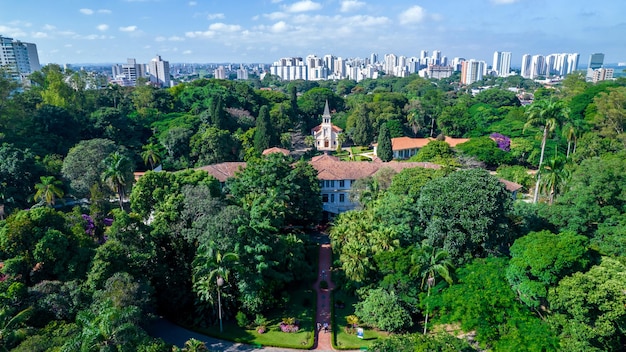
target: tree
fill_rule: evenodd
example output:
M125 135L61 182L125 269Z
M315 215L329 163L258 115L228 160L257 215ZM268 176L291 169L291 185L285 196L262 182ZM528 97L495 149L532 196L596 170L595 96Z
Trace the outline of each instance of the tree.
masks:
M425 162L434 162L441 161L447 159L453 158L454 154L450 146L447 142L443 141L435 140L431 140L427 145L420 149L416 155L410 159L410 161Z
M457 270L458 283L439 292L435 292L430 302L441 314L439 321L444 324L449 323L454 324L459 323L462 331L476 331L475 339L480 345L481 349L487 349L497 351L531 351L535 352L550 351L556 351L558 347L558 340L554 335L549 325L537 317L518 301L505 278L507 259L500 257L478 258Z
M523 128L525 130L531 127L538 127L543 128L541 146L541 151L539 163L539 170L537 173L537 180L534 194L533 203L537 203L539 194L539 189L541 181L541 168L543 164L546 141L550 132L554 131L560 125L567 115L567 111L564 105L561 101L547 100L542 100L533 103L526 112L527 121Z
M456 171L444 177L434 179L426 184L422 189L417 204L420 224L424 229L427 244L436 248L446 250L455 264L463 263L475 257L482 257L500 252L509 240L509 224L507 216L511 206L511 196L499 179L489 174L486 170L478 169Z
M506 274L507 279L521 301L539 313L548 309L548 289L555 287L562 278L573 273L585 271L591 263L591 259L588 247L590 241L584 236L568 231L557 234L556 235L546 230L538 232L532 232L525 236L517 239L510 250L511 258Z
M364 146L368 146L371 142L373 138L372 124L370 120L370 112L368 108L363 105L359 105L354 111L355 117L354 128L351 133L351 137L354 142L358 145Z
M61 187L63 183L59 180L58 180L53 176L41 176L40 179L41 183L37 183L35 186L36 191L37 191L33 197L36 202L44 203L48 206L55 206L56 197L63 198L64 193Z
M428 287L427 292L427 298L429 298L433 286L435 286L436 280L436 275L442 278L449 284L453 284L452 273L454 269L452 262L448 259L448 253L444 250L437 250L434 248L427 245L422 245L412 259L417 270L422 279L420 288L423 289L425 283ZM428 301L426 304L426 313L424 325L424 336L427 332L427 328L429 313Z
M386 124L382 124L380 128L380 132L378 138L377 156L383 161L386 162L393 160L393 152L392 148L391 137L389 133L389 129L388 129Z
M102 161L105 166L102 175L102 181L108 184L111 189L118 194L120 208L123 209L123 205L126 187L131 184L133 179L132 171L132 165L130 159L124 155L118 152L114 152L108 156Z
M398 296L393 292L389 292L381 288L369 290L367 294L366 298L355 305L355 313L363 323L382 330L392 332L396 332L413 325L411 317L409 313L400 303Z
M615 88L609 88L607 92L600 92L594 99L594 103L597 108L597 113L595 121L601 136L611 138L615 138L621 141L626 147L626 138L624 138L624 130L626 126L626 87L617 87Z
M17 312L9 307L4 307L0 309L0 346L4 351L8 351L23 339L26 337L29 330L28 327L24 326L25 321L31 316L33 311L32 307L27 308Z
M197 254L193 264L193 286L194 290L202 301L214 303L213 289L217 289L218 313L221 333L223 331L222 324L221 290L223 285L228 283L231 270L240 257L235 253L231 252L223 254L215 250L213 243L207 243L198 247Z
M76 146L72 147L63 161L62 175L70 181L70 185L73 195L80 197L88 195L92 186L101 182L101 175L105 169L105 165L102 161L109 155L119 149L113 141L105 139L93 139L79 142Z
M40 164L36 162L35 156L29 149L20 149L11 144L3 143L0 146L0 204L4 204L6 208L5 213L9 214L12 209L26 207L28 204L28 197L34 193L34 186L42 173Z
M141 156L143 160L146 165L150 164L150 170L154 170L155 166L161 162L162 156L161 146L152 142L142 146L142 150Z
M269 148L278 144L274 135L274 131L271 125L269 110L267 106L263 106L260 110L256 122L254 137L254 146L256 150L259 154L264 150Z
M548 201L550 205L553 203L555 196L559 194L564 187L570 172L567 167L567 159L563 157L558 157L558 151L555 151L555 155L549 159L547 163L542 166L541 173L544 174L544 181L542 182L541 189L544 193L548 194Z
M197 158L196 167L223 162L237 160L239 152L240 146L237 140L233 137L229 131L217 129L216 127L205 125L191 138L191 156Z
M551 291L549 297L550 307L555 313L551 320L560 330L561 348L571 351L621 351L626 341L625 325L626 317L626 267L623 263L616 259L604 257L600 264L593 266L588 272L578 272L561 280L555 290Z

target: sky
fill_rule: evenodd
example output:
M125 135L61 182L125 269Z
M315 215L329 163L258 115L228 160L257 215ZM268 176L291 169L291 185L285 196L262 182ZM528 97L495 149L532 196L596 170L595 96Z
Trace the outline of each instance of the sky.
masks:
M158 54L171 63L271 63L283 57L305 57L311 54L319 56L330 54L340 57L368 57L375 52L380 58L389 53L410 57L419 55L421 50L440 50L445 57L484 60L491 64L494 51L512 51L512 67L519 67L523 54L580 53L580 65L585 67L591 53L600 52L605 53L605 63L626 62L626 1L619 0L313 0L11 0L0 0L0 35L37 44L41 64L112 63L125 63L127 58L134 58L139 62L147 63Z

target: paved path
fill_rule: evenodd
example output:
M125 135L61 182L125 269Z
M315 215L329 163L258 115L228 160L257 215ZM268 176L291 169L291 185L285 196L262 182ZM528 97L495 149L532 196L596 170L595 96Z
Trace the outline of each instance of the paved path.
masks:
M317 331L314 349L320 351L332 351L331 339L333 335L330 329L331 325L331 310L330 306L331 302L330 295L332 294L331 290L335 287L331 280L332 251L329 243L322 243L320 247L319 257L318 278L314 286L317 292L317 307L316 322L317 322L323 325L328 324L328 332L323 328ZM320 288L320 282L325 280L328 284L328 288L324 289Z

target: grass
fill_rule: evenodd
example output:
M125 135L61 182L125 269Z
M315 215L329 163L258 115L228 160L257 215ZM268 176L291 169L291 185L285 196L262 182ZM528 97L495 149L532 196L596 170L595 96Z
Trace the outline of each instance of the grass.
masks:
M357 337L356 332L351 334L346 331L347 324L346 319L347 316L354 314L354 306L357 302L356 297L347 294L343 291L338 291L334 293L334 320L333 331L335 335L333 340L333 344L335 348L343 350L357 350L363 348L369 348L373 343L379 339L388 337L386 333L363 327L364 331L363 339ZM337 303L343 303L343 307L337 306Z
M268 322L265 333L260 334L254 329L244 329L239 327L233 319L223 323L223 333L219 332L219 325L215 325L207 328L192 328L193 330L216 338L248 344L300 349L307 349L312 347L314 342L314 337L313 333L316 302L316 296L311 288L301 288L292 292L291 298L285 305L285 309L277 311L275 314L266 316ZM284 317L293 317L300 321L299 330L297 333L285 333L281 331L279 325Z

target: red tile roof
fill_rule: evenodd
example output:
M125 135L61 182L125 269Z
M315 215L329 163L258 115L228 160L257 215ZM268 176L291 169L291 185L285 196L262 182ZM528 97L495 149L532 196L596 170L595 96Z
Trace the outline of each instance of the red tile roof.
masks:
M262 155L266 155L274 153L281 153L286 156L288 156L290 155L290 151L289 150L277 147L273 147L271 148L265 149L262 153Z
M223 163L213 164L197 168L197 170L201 170L206 171L217 179L221 182L224 182L228 179L234 176L236 172L240 171L241 169L245 168L246 164L245 162L225 162Z
M314 133L316 133L320 131L322 127L321 124L319 125L314 127L310 130ZM337 133L342 132L342 129L337 126L331 124L332 130Z
M341 161L334 156L322 155L312 159L310 163L318 172L318 179L323 180L342 180L351 179L355 180L371 176L381 169L386 167L392 169L397 172L407 168L420 167L438 169L442 167L436 164L423 162L401 162L393 161L385 163L379 162L355 161L357 162Z

